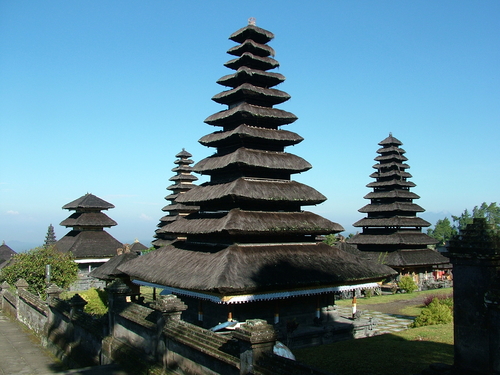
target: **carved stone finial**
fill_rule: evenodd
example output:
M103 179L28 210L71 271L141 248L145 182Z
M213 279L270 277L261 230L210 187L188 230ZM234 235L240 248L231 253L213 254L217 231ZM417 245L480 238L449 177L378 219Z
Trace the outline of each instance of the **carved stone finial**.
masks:
M21 289L26 289L30 286L29 285L26 280L21 278L15 284L16 288Z
M258 319L253 319L251 320L247 320L245 324L243 324L235 330L235 337L249 342L253 344L266 342L275 341L277 337L276 332L273 327L264 320Z
M152 306L156 310L161 311L159 312L166 313L181 312L187 309L187 305L181 300L176 296L172 294L164 295L160 296Z
M252 17L251 16L248 20L248 24L254 26L256 26L256 18Z

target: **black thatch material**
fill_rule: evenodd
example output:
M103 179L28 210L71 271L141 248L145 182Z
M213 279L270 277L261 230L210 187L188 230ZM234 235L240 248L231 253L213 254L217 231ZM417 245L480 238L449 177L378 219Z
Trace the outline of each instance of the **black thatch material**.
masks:
M92 209L105 210L116 207L114 205L101 199L96 196L88 193L83 196L67 204L61 208L70 210L87 209Z
M371 203L358 210L369 215L353 224L356 227L363 227L363 232L347 240L348 243L358 245L358 249L368 254L372 252L379 255L385 252L390 252L390 265L404 267L406 261L408 266L416 264L427 259L427 266L434 264L447 262L438 257L429 257L427 247L438 242L420 231L423 227L430 227L430 223L416 216L418 212L424 212L423 208L411 201L420 197L408 189L417 185L406 179L412 176L404 170L410 167L402 162L408 159L403 155L406 151L398 147L403 143L391 135L378 144L384 146L377 151L379 155L374 159L380 162L372 167L378 170L369 176L377 180L368 184L374 191L366 195L365 199L371 199Z
M194 166L194 171L203 174L210 174L214 171L224 169L231 165L247 166L257 168L262 168L274 170L286 170L292 173L300 173L312 168L311 164L299 157L295 155L283 152L272 152L242 148L238 148L235 152L221 156L216 155L203 159Z
M247 67L242 67L237 70L237 72L229 75L224 76L217 81L218 84L229 87L233 87L233 88L245 83L249 83L254 85L266 87L272 87L277 85L285 81L285 78L282 74L274 72L267 72L259 70L252 69Z
M0 263L2 263L10 259L11 257L12 256L17 254L17 253L3 242L1 246L0 244Z
M221 146L230 142L236 142L239 140L242 142L247 139L253 139L268 142L282 146L294 145L299 143L304 139L296 133L284 130L278 130L255 127L244 124L234 129L227 131L220 131L209 134L203 137L199 141L200 143L206 146L216 147Z
M436 251L431 249L410 249L406 250L407 249L388 253L385 262L388 266L396 268L402 267L417 266L435 265L442 264L447 264L450 262L449 259Z
M169 186L165 189L170 190L176 192L186 191L191 189L195 185L190 182L181 182Z
M394 203L382 204L370 204L365 206L358 210L358 211L362 213L385 212L403 211L404 212L424 212L425 210L420 206L416 204L409 202L392 202Z
M83 227L101 227L99 228L107 227L111 227L117 225L117 223L105 214L101 212L76 212L60 223L61 226L72 227L76 226Z
M175 157L179 159L181 159L177 161L180 162L180 160L189 160L188 158L192 157L192 154L191 154L184 149L182 149L182 151L176 154Z
M345 285L367 282L379 279L395 273L384 265L368 262L353 255L322 243L312 244L240 245L235 244L216 252L211 252L183 249L172 246L163 247L122 265L118 269L134 278L157 284L226 295L264 291L280 291L311 287Z
M258 43L252 40L245 40L243 43L238 45L231 48L227 51L228 54L236 56L241 56L243 53L248 52L263 57L274 56L275 52L273 48L267 45Z
M423 233L419 232L396 232L391 234L358 234L346 241L351 244L364 245L375 245L378 249L378 245L395 245L399 246L410 245L424 245L424 246L436 244L438 241Z
M178 233L192 234L228 233L230 235L269 235L269 233L278 236L297 234L327 234L344 231L343 227L338 224L313 213L305 211L301 212L279 212L245 211L236 208L226 213L219 213L215 214L207 213L192 214L175 221L159 230L160 233L180 234Z
M148 248L137 240L132 243L129 248L130 252L131 252L139 254L143 251L148 249Z
M117 249L122 247L122 244L106 232L101 230L77 231L73 230L56 242L55 247L62 252L72 252L74 257L77 259L92 258L108 258L117 254Z
M377 191L369 193L362 198L367 199L384 199L382 198L389 199L418 199L421 197L420 196L414 193L407 190L395 189L394 190L386 191Z
M229 39L236 42L241 44L247 40L252 40L260 44L264 44L270 42L274 38L274 34L264 29L258 27L250 24L238 30L230 35Z
M244 178L240 178L229 183L196 187L179 197L177 201L198 204L203 202L222 199L229 196L235 202L243 200L251 200L263 202L270 201L291 201L300 202L300 205L308 205L319 204L326 200L326 197L314 189L306 185L293 181Z
M161 210L165 212L170 211L168 212L174 211L178 213L181 212L187 213L196 212L200 209L198 208L200 207L187 205L176 203L165 206Z
M282 103L290 99L290 95L280 90L274 89L264 88L245 83L231 90L224 91L212 97L212 100L220 104L228 104L242 101L244 100L250 104L261 106L268 106Z
M360 220L353 224L354 227L427 227L431 225L430 223L418 217L394 216L383 218L365 218Z
M286 125L292 123L297 120L297 117L291 113L280 109L257 106L250 104L244 103L223 111L222 111L208 117L205 121L206 124L217 126L232 126L236 127L242 123L248 124L252 126L257 126L269 128L275 128L282 125Z
M244 52L240 57L231 60L223 65L227 67L236 70L243 66L248 67L252 69L256 69L265 71L279 67L279 63L272 58L268 57L263 57L254 55L248 52Z
M199 179L195 176L190 174L184 173L182 173L183 171L181 173L174 176L169 179L169 181L178 181L185 182L189 183L191 181L195 181ZM190 169L192 170L192 166ZM178 169L176 168L175 168L173 169Z
M118 270L118 266L138 257L138 253L134 252L126 253L116 255L108 261L102 265L98 267L88 274L92 277L103 280L112 280L118 277L124 273Z

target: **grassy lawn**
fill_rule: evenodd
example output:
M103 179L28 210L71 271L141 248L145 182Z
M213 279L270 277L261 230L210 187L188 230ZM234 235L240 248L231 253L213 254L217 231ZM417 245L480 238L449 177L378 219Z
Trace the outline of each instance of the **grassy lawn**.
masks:
M403 301L423 297L427 295L450 294L453 292L453 288L444 288L442 289L437 289L411 293L400 293L387 295L375 296L368 298L357 298L357 306L364 305L386 303L398 301ZM340 306L351 306L352 300L350 299L345 299L343 300L336 300L335 303Z
M293 351L299 361L329 372L340 375L370 374L374 375L405 374L416 374L428 367L432 363L440 362L449 364L453 364L453 324L447 324L416 328L391 334L387 334L368 338L344 341L332 344L297 350Z
M449 364L453 364L453 323L423 327L368 338L344 341L332 344L297 350L293 350L298 360L311 366L331 372L338 375L370 374L374 375L403 374L416 374L426 368L432 363L440 362ZM421 301L426 295L451 294L453 290L450 288L405 294L375 296L367 299L361 298L357 300L358 305L367 305L406 302L399 313L417 316L422 307ZM351 306L351 300L340 300L337 305L346 306Z

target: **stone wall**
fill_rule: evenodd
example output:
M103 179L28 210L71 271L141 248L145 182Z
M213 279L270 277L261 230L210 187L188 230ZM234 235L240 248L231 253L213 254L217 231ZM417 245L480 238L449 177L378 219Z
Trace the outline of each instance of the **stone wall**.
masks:
M220 374L235 375L248 374L263 375L272 373L277 375L295 373L317 375L325 373L272 354L277 332L263 320L249 320L232 334L220 335L179 319L187 306L174 295L162 296L154 305L148 306L127 302L133 293L126 285L118 281L107 287L109 298L109 313L104 318L96 319L82 311L86 302L77 294L70 300L64 302L58 298L60 290L53 285L47 290L48 298L44 302L28 291L26 283L21 280L16 285L16 291L12 293L12 287L4 283L0 288L0 305L2 312L24 323L40 336L44 345L67 364L73 367L91 366L116 362L122 364L128 371L138 374L174 374L211 375Z

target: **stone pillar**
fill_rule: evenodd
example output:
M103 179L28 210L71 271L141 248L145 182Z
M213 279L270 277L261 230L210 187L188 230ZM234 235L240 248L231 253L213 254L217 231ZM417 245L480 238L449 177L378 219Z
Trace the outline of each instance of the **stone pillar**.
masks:
M105 289L108 295L108 311L109 333L111 335L113 335L113 330L115 322L115 313L121 308L127 304L127 297L133 292L121 279L117 279L109 284Z
M238 339L240 344L240 359L241 363L240 368L240 374L243 375L252 374L254 366L265 353L272 353L277 337L276 333L273 327L264 320L258 319L248 320L245 323L235 330L234 337Z
M169 324L171 322L176 322L180 321L182 312L187 309L187 305L175 295L170 294L166 295L160 296L151 307L156 310L160 311L163 317L165 324Z
M79 294L76 294L68 301L70 305L70 320L73 321L76 319L76 313L78 312L82 312L84 308L87 303Z
M50 300L52 300L60 297L60 295L63 291L63 289L54 284L51 284L46 290L47 298L47 302Z
M20 308L20 294L22 294L28 289L29 285L26 280L21 278L14 284L17 289L16 310L16 319L20 321L22 321Z
M0 309L4 310L4 299L3 297L4 293L10 286L5 280L0 286Z
M468 225L457 237L450 241L449 256L453 265L454 285L454 343L455 361L454 365L456 373L471 374L500 374L500 317L498 308L500 299L500 237L484 219L474 219L473 223Z

